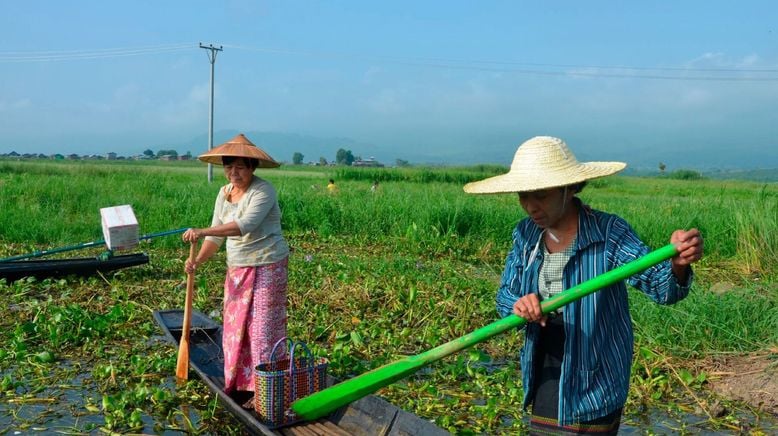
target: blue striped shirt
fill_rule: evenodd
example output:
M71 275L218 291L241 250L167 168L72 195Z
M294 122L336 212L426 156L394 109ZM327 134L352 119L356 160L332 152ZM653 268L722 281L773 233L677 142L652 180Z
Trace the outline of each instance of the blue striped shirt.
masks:
M564 310L564 318L566 338L560 380L558 424L563 425L592 420L609 414L624 405L627 398L633 350L633 333L625 283L621 282L570 303ZM590 209L575 198L579 211L579 227L573 255L564 268L563 277L564 290L569 288L638 258L650 251L625 220L617 216ZM528 218L518 223L513 233L513 245L508 255L497 296L497 310L502 318L512 313L512 306L517 299L530 293L538 293L538 278L544 250L537 250L542 230ZM685 286L679 285L671 269L671 264L668 260L629 278L627 282L659 304L672 304L682 299L688 294L692 279L691 269ZM534 377L534 353L540 330L539 323L530 323L526 326L525 341L520 358L524 391L524 408L528 406L533 395Z

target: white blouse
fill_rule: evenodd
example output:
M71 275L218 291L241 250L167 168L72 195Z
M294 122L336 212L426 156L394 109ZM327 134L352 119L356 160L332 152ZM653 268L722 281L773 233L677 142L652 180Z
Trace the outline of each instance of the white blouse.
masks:
M252 182L246 192L237 203L230 203L227 199L227 195L233 188L232 184L225 185L219 192L216 201L211 226L215 226L235 221L241 232L241 236L233 236L227 237L227 265L231 267L257 266L271 264L284 259L289 255L289 247L282 234L281 223L281 212L274 187L267 181L254 175ZM221 246L226 238L209 236L204 239Z

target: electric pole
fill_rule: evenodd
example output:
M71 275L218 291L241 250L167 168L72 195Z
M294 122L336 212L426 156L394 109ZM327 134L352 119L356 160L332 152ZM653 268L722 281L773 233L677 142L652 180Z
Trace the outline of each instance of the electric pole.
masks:
M223 50L222 45L217 48L210 44L206 47L200 42L199 47L203 49L209 50L208 57L211 65L210 86L210 101L209 124L209 139L208 150L210 151L213 147L213 123L214 101L214 78L215 64L217 53ZM213 165L209 163L208 166L208 182L213 182Z

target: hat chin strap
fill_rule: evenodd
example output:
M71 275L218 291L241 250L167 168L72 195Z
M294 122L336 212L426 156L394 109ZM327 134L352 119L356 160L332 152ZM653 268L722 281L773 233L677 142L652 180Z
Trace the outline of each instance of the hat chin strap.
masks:
M527 269L533 263L538 252L540 247L541 242L543 238L544 233L548 233L549 237L557 243L561 242L559 239L549 228L544 228L539 236L538 240L535 246L530 255L529 261L526 265ZM562 211L562 215L564 216L566 206L569 205L566 201L568 186L564 186L563 190Z
M563 195L562 210L562 214L564 215L566 203L566 197L568 188L567 184L565 187L564 185Z
M566 207L570 205L566 202L566 199L568 190L568 186L566 185L563 189L563 198L561 208L561 216L565 216L566 212ZM544 232L547 231L550 237L554 242L559 243L560 239L549 229L544 229Z

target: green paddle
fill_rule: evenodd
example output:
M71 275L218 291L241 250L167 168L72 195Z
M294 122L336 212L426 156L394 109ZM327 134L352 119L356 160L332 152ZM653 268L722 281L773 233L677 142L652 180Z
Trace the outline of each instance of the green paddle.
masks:
M417 355L407 357L380 367L293 402L291 408L300 417L307 420L313 420L327 415L344 405L357 400L413 373L423 367L435 361L490 338L507 330L519 327L527 323L524 318L513 314L459 338ZM555 310L602 288L614 284L678 254L677 250L673 244L669 244L635 260L580 284L561 293L554 297L542 302L541 306L544 314Z

